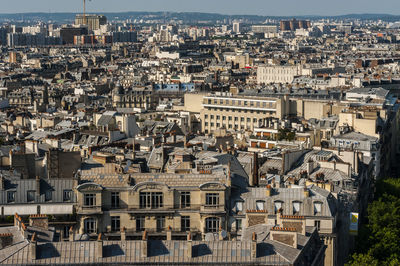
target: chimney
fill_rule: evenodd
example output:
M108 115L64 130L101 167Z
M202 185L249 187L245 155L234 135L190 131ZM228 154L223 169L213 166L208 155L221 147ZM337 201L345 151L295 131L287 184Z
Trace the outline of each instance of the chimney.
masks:
M223 230L222 227L219 227L219 235L218 233L219 237L219 240L222 240L220 241L224 240L223 233L222 234Z
M272 188L270 184L268 186L267 184L266 195L267 197L271 197L272 193Z
M4 190L5 188L5 179L3 175L0 175L0 190Z
M168 241L172 240L172 230L171 226L168 226L166 233L166 240L170 240Z
M37 232L33 233L30 244L29 245L29 252L31 260L33 261L37 259L37 244L36 237L36 233Z
M121 241L126 241L126 228L124 227L122 227L121 232Z
M191 232L189 232L187 236L187 247L186 254L187 258L191 259L193 256L193 252L192 248L193 244L192 243L192 239Z
M272 227L270 231L270 239L276 241L280 242L287 245L291 246L296 249L297 249L298 241L298 234L296 230L296 228L284 227Z
M142 238L141 253L141 257L143 258L148 257L148 234L146 230L143 233Z
M258 186L258 167L259 169L258 160L258 154L259 153L255 152L253 154L253 186Z
M309 191L307 187L304 187L304 197L308 198L310 195Z
M47 215L43 214L37 214L33 215L30 215L29 218L29 226L41 228L47 230L48 230L48 219Z
M40 177L38 176L36 176L36 194L37 202L39 202L41 192L40 189Z
M185 133L184 140L184 147L187 148L188 146L188 137Z
M282 224L282 222L281 217L283 213L283 209L281 208L277 211L276 218L277 218L276 221L277 221L276 224L281 226Z
M136 145L135 141L135 137L133 137L132 146L132 152L133 156L132 159L135 160L136 156L136 150L135 145Z
M75 241L75 233L73 227L71 226L69 230L69 241L71 242Z
M103 245L102 234L101 232L98 236L97 242L96 243L97 255L97 259L99 260L103 258Z
M3 233L1 234L0 235L0 249L2 249L8 246L12 245L13 241L13 234L11 233Z
M252 259L257 258L257 236L255 232L253 232L251 244L251 257L254 258Z
M227 170L228 174L227 179L228 177L228 181L227 183L228 187L231 187L232 186L232 182L231 169L231 162L229 159L228 163L228 167L227 165L228 169Z
M312 175L311 174L314 169L314 162L310 160L307 162L307 171L308 175Z

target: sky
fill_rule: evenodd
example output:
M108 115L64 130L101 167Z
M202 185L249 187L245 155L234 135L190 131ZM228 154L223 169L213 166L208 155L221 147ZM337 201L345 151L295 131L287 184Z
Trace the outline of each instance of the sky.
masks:
M400 0L144 0L93 0L91 1L87 0L87 12L103 12L138 11L164 11L187 12L201 12L227 14L278 16L309 15L336 15L370 13L389 14L400 15ZM82 12L82 0L0 0L1 5L0 9L0 13L52 12Z

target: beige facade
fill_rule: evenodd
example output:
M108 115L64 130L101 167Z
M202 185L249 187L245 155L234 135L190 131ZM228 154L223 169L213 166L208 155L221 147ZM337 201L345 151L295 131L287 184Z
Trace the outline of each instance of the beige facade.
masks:
M124 176L124 186L106 185L112 178L119 179L116 175L101 184L98 179L91 182L82 184L77 187L77 211L78 217L77 233L84 233L95 234L102 233L119 235L121 229L126 228L127 236L131 238L140 237L141 232L145 230L154 237L165 238L168 230L176 238L183 236L189 231L199 239L207 232L219 232L221 228L227 230L227 209L225 205L230 193L229 181L224 175L194 174L186 175L164 174L140 174L137 180L134 173L131 178ZM181 178L181 185L172 185L168 180L176 180Z
M203 132L207 133L211 133L218 129L224 128L228 130L252 130L255 128L260 126L264 121L264 119L269 117L280 118L287 114L288 110L287 100L283 97L277 98L261 97L239 96L232 96L229 94L224 95L211 95L203 97L203 109L200 114Z
M258 84L281 83L291 83L296 76L301 75L302 69L300 65L293 65L284 66L272 65L270 66L259 66L257 70L257 82Z

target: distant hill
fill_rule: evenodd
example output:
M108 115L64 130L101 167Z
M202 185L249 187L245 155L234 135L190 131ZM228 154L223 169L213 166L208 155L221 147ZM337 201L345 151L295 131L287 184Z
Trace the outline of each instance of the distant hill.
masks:
M213 13L185 12L118 12L116 13L100 13L107 16L108 20L112 21L115 20L140 19L144 19L163 20L168 21L173 19L177 20L181 20L185 23L189 23L208 22L212 23L226 19L244 19L250 22L257 23L263 22L267 19L288 19L293 18L314 20L323 18L336 19L342 19L379 20L390 21L388 22L400 21L400 15L380 14L351 14L335 16L320 16L316 15L302 16L269 16L247 15L228 15ZM0 14L0 22L27 22L42 21L46 22L51 21L57 23L69 23L73 22L76 13L18 13L16 14Z

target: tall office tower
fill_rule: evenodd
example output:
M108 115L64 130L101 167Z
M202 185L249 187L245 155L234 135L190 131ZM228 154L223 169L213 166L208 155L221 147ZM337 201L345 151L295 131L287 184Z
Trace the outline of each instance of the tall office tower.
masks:
M107 19L104 15L100 15L88 14L84 17L82 14L77 14L75 20L75 25L87 25L89 30L94 31L92 30L97 30L99 29L101 25L103 25L107 24Z
M280 21L280 30L283 31L294 31L297 29L306 29L311 27L311 23L309 22L311 21L291 19L293 20L284 20Z
M242 32L241 31L241 23L239 22L234 22L233 25L233 32L238 33Z

